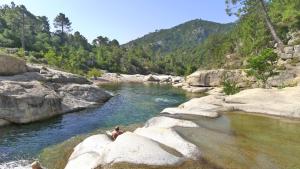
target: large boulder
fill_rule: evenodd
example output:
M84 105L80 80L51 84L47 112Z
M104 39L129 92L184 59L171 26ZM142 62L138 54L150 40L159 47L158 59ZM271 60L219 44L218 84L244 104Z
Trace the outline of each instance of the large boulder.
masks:
M4 54L0 54L0 76L6 76L19 74L24 73L28 70L27 69L25 61L16 57Z
M199 70L195 72L188 76L187 77L186 83L190 86L205 87L214 87L221 86L224 79L229 79L236 82L239 85L237 86L243 87L246 85L245 82L249 81L249 80L244 71L239 69L233 70L215 69L217 70Z
M25 82L13 81L0 81L0 118L7 120L13 123L27 123L31 122L45 119L60 114L73 111L79 110L85 108L94 107L98 105L107 101L111 96L110 94L95 86L84 84L68 84L61 87L57 89L58 86L50 84L44 84L38 81Z
M37 81L27 82L0 81L0 118L7 120L14 123L26 123L34 121L40 120L51 117L57 114L61 113L61 104L62 98L54 91L45 87L41 83Z
M28 65L30 72L28 72L12 76L0 76L0 118L9 122L16 123L27 123L45 119L57 115L86 108L97 106L105 102L112 97L110 94L96 86L90 84L91 82L80 76L36 65Z
M144 77L143 81L146 82L158 82L161 80L159 78L155 76L150 74L150 75Z
M57 89L59 93L63 100L62 101L62 111L67 112L82 109L82 108L93 107L105 102L112 97L111 96L108 92L107 92L103 90L96 86L85 84L67 84Z
M275 87L288 86L293 83L294 83L294 79L296 78L296 74L290 71L283 71L278 74L278 75L271 77L267 80L267 84L270 86Z

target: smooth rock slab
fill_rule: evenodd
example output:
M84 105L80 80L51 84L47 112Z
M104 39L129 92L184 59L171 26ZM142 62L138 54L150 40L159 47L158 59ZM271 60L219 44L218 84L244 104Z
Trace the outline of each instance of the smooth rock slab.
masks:
M180 165L184 160L182 157L178 157L170 153L163 149L159 143L148 138L130 132L126 132L118 137L113 143L106 135L95 135L88 138L74 148L74 151L70 157L65 169L92 169L101 166L112 165L118 163L124 162L134 164L140 164L160 166L176 165Z
M178 119L168 117L160 116L158 117L154 117L150 119L145 123L144 127L154 127L167 128L171 128L176 126L185 127L200 127L197 124L191 121Z
M201 98L191 99L191 100L180 105L179 107L175 108L168 108L164 109L161 113L175 114L184 114L197 115L209 117L215 118L213 117L218 117L218 115L217 110L221 107L216 105L208 103L202 101L203 97Z
M183 159L171 154L165 150L156 142L152 140L147 138L130 132L126 132L118 137L115 141L105 148L103 155L103 161L102 165L124 162L135 164L156 165L160 166L173 165L180 165L183 161Z
M188 110L180 108L168 108L164 109L161 113L176 114L180 114L193 115L197 115L202 116L209 117L213 118L218 117L218 113L214 111L202 110L201 109L197 110Z
M184 157L196 160L200 158L200 151L197 146L183 139L174 129L168 128L148 127L146 128L139 128L134 131L134 133L154 140L174 149L181 153Z
M106 146L112 142L112 141L108 136L101 134L100 135L96 135L89 137L75 147L73 152L69 159L69 161L65 169L92 169L98 166L101 161L101 154L103 150Z
M295 117L300 118L300 86L295 87L289 87L282 89L272 88L274 89L260 89L260 88L245 90L238 93L234 95L226 97L224 106L231 107L235 110L239 110L249 112L261 113L266 114L282 116L291 117Z

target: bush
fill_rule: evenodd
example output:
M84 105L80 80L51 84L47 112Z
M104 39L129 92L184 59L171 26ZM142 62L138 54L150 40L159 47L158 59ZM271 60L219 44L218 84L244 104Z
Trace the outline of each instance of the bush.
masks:
M274 53L272 49L268 48L266 49L264 49L258 56L254 56L248 59L248 63L247 68L250 70L246 71L246 72L248 76L254 76L258 81L262 82L263 86L266 87L266 83L268 78L270 77L278 74L276 71L276 63L278 59L278 55L275 53Z
M89 70L87 74L88 78L92 78L96 79L98 77L102 76L103 72L102 71L95 68L93 68Z
M229 79L225 79L222 84L223 84L223 92L227 95L232 95L238 93L240 91L239 87L238 87L236 82L234 81Z
M17 53L16 53L18 57L25 57L25 52L23 48L20 48Z

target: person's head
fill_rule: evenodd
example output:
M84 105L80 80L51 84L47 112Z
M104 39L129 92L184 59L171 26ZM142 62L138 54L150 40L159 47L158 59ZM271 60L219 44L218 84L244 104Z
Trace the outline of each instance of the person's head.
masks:
M119 126L116 126L115 129L115 131L119 131L120 127L119 129Z

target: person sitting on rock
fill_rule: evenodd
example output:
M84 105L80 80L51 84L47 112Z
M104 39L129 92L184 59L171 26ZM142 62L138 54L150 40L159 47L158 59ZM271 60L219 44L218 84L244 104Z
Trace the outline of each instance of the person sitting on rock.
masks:
M116 126L114 131L112 133L112 137L114 141L119 135L120 135L124 133L124 132L120 130L119 126Z
M34 161L31 165L32 169L43 169L38 161Z

